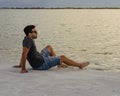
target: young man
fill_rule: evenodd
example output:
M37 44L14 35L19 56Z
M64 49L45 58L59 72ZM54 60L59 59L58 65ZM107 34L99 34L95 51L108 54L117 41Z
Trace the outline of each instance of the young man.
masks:
M60 66L64 65L62 63L66 64L66 65L78 67L78 68L83 69L84 67L89 65L89 62L79 63L76 62L70 59L63 55L59 56L56 56L56 55L52 47L49 45L43 49L40 53L36 50L36 46L34 40L35 39L37 38L37 34L38 34L34 25L29 25L25 27L24 30L25 35L26 35L23 41L23 50L21 58L20 64L16 66L13 67L17 68L21 68L21 73L27 73L28 71L26 69L26 61L27 59L33 69L38 70L47 70L52 67L58 65L56 66Z

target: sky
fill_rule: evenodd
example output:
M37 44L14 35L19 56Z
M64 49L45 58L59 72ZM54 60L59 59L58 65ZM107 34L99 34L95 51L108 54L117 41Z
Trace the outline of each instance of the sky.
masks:
M53 7L51 8L60 7L120 7L120 0L0 0L0 7L45 7L49 8Z

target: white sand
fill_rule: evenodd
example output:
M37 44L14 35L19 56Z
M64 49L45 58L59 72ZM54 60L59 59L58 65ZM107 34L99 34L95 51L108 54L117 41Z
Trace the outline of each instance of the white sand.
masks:
M11 67L13 65L4 64L6 65L1 64L0 71L0 96L120 96L120 73L118 72L109 72L90 70L89 67L87 69L81 70L70 68L60 69L54 68L47 71L40 71L32 70L29 66L28 69L29 73L25 74L21 74L19 73L20 69L16 69Z

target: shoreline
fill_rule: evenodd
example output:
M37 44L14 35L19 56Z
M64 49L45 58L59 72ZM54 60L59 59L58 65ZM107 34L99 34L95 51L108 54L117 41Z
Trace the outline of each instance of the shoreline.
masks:
M48 8L36 7L31 8L27 7L29 8L25 7L24 8L18 7L13 7L9 8L5 7L1 7L0 9L120 9L120 8L114 7L101 7L89 8L78 8L80 7L76 8L71 7L59 8L60 7L56 8Z

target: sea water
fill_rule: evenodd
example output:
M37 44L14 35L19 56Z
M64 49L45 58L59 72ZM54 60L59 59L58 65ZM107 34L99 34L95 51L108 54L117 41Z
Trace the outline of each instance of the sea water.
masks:
M2 66L3 62L14 62L14 64L19 64L20 58L21 58L22 46L22 41L25 35L24 36L23 28L27 25L33 24L36 25L36 28L38 32L38 38L34 41L36 41L37 50L39 51L46 46L49 45L53 46L54 50L56 51L56 55L66 55L67 57L79 62L89 61L90 63L89 69L95 70L120 71L120 10L118 9L0 9L0 62Z

